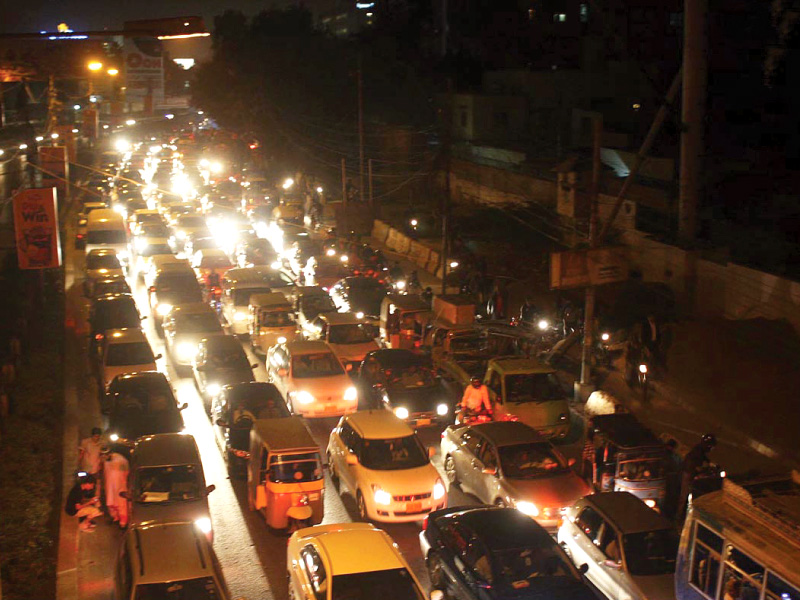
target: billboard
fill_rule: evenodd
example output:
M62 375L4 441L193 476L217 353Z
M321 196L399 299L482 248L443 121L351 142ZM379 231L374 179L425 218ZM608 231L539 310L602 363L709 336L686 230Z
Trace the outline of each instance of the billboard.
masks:
M13 197L13 206L16 244L19 267L23 269L41 269L58 267L62 265L56 204L57 193L54 187L25 189Z
M142 110L152 113L152 107L163 102L164 88L163 60L161 43L156 37L125 37L124 46L126 88L126 100L132 104L133 111Z
M619 282L628 279L626 251L624 247L605 247L599 248L567 251L552 253L550 264L550 289L561 289L583 287Z

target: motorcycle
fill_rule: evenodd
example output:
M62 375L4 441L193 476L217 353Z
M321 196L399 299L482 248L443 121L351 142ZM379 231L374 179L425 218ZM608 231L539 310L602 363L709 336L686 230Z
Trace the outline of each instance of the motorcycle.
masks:
M462 409L456 414L455 421L455 425L470 425L491 422L493 419L492 413L483 409L476 411L471 411Z
M693 500L709 493L722 489L723 482L727 475L726 471L722 469L720 465L713 463L705 463L698 471L691 483L689 495L687 501L687 505L690 509Z

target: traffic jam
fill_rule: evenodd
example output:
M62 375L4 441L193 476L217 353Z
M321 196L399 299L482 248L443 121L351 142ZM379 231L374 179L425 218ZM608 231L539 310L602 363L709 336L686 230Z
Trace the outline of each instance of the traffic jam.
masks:
M671 447L629 414L612 407L585 423L575 415L556 371L520 341L524 327L492 327L476 319L474 305L461 293L434 295L377 247L324 223L325 189L311 176L295 173L270 176L234 158L221 133L185 132L112 138L88 176L73 227L76 264L82 265L82 291L86 300L89 362L97 386L103 471L77 473L78 481L96 484L96 507L79 525L88 536L112 520L120 537L116 554L95 559L112 562L114 598L224 598L277 571L259 597L306 599L435 599L566 598L672 599L680 530L675 517L684 513L689 495L720 489L723 473L715 472L702 491L673 467ZM226 557L233 546L254 547L235 561ZM528 328L539 341L548 324L536 322ZM716 441L707 435L697 447L707 454Z

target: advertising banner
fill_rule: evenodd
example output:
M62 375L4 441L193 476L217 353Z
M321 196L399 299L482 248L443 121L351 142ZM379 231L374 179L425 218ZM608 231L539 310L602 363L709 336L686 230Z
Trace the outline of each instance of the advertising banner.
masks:
M59 198L66 199L68 190L67 181L69 177L69 172L66 147L62 146L40 146L38 150L39 153L40 165L42 169L42 183L43 187L57 187Z
M164 82L162 48L161 43L156 37L126 37L124 43L126 90L126 99L133 105L133 109L152 111L152 106L163 103L164 93Z
M551 289L560 289L582 287L620 282L628 279L627 261L624 247L606 247L598 248L551 253L550 272L550 283Z
M62 264L56 203L57 193L55 187L27 189L19 192L13 199L14 224L19 268L24 269L41 269L58 267Z

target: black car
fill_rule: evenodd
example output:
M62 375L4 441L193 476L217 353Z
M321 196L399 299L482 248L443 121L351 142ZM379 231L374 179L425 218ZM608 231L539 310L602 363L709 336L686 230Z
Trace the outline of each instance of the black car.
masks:
M361 365L359 372L359 381L363 398L369 408L387 408L403 419L417 426L424 426L438 423L448 424L453 422L455 398L454 394L433 368L431 359L405 349L382 349L368 353Z
M385 280L364 276L351 276L343 279L336 283L330 290L330 294L340 312L347 312L362 313L366 316L379 317L382 300L390 292Z
M429 571L432 588L444 591L449 597L467 600L528 600L546 598L550 600L596 600L594 593L581 576L585 568L577 569L552 537L532 519L513 508L487 507L455 507L433 512L426 518L420 538L420 544Z
M148 291L151 311L156 318L156 330L161 334L160 321L175 305L195 303L203 301L202 291L193 270L188 267L184 269L165 271L157 275L152 285Z
M227 463L230 472L244 473L249 457L249 448L250 432L253 422L258 419L282 418L291 416L287 406L280 393L273 384L264 382L248 382L225 386L212 402L212 424L216 437Z
M139 313L132 295L127 293L119 293L106 295L95 299L91 306L89 318L90 340L90 350L96 351L107 330L111 329L132 328L140 328L142 318Z
M147 435L165 433L180 433L184 428L181 412L188 404L178 405L171 384L164 374L156 371L145 371L136 373L120 375L114 378L109 386L105 402L105 410L108 414L107 434L110 441L117 445L130 448L138 437Z
M199 344L197 353L192 365L193 374L196 386L204 400L209 402L208 406L210 410L210 401L221 392L224 386L245 382L255 381L252 370L259 364L250 364L247 355L236 337L228 335L210 337L202 340Z

